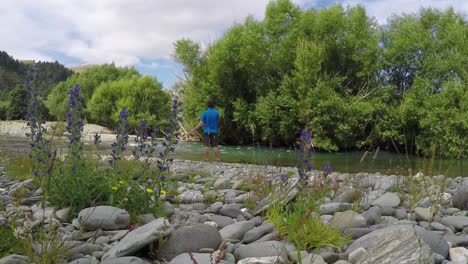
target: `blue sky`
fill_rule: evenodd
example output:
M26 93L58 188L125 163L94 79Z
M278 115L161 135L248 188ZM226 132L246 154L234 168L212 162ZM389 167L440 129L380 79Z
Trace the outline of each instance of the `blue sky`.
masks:
M270 0L151 0L66 0L16 0L6 1L0 7L0 24L5 26L0 27L0 35L5 36L0 43L0 49L19 59L31 59L45 61L58 61L67 66L75 66L89 64L115 63L120 66L132 66L142 73L155 76L168 89L182 74L182 67L172 61L170 56L175 41L182 38L189 38L205 46L215 41L222 36L223 32L235 23L242 22L247 15L252 15L258 19L263 19L265 7ZM360 4L366 7L368 15L374 18L383 25L391 14L415 13L422 7L446 8L452 6L459 12L468 14L468 1L463 0L291 0L302 8L324 8L338 2L346 6Z

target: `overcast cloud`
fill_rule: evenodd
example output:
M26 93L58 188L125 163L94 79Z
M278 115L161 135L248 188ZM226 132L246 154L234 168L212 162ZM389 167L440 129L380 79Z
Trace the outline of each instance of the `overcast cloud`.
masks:
M228 27L237 22L242 22L249 13L259 19L263 18L266 5L270 0L91 0L1 0L0 9L0 49L19 59L28 59L58 61L68 66L79 64L115 63L122 66L136 66L148 72L162 70L168 75L170 67L175 67L170 59L174 41L181 38L189 38L202 43L210 43L219 38ZM292 0L301 7L324 7L336 2L346 5L364 4L370 16L375 16L379 23L385 23L387 17L393 13L399 14L417 12L422 6L427 7L446 8L453 5L456 10L468 13L468 0L352 0Z

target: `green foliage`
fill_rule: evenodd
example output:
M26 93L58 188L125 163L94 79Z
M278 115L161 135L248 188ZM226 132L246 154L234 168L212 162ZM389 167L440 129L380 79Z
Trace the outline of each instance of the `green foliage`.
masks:
M273 223L280 234L289 241L293 242L298 248L298 250L306 250L308 251L314 248L322 248L331 246L339 249L350 242L350 238L342 235L340 231L332 229L326 224L321 221L318 214L316 213L317 209L315 205L315 200L304 195L300 195L293 202L288 204L282 203L277 203L270 206L267 211L267 218L269 222Z
M10 225L5 227L5 226L0 225L0 258L13 254L20 254L24 255L26 253L25 246L29 243L23 239L15 237L14 228Z
M113 64L90 67L85 73L76 73L72 75L63 82L60 83L53 87L48 97L46 104L49 109L51 114L58 120L64 120L67 109L68 96L66 96L66 92L77 84L80 84L83 100L83 107L87 110L87 105L97 88L104 83L111 82L124 78L131 78L134 76L141 76L134 68L118 68ZM86 113L86 117L89 117L89 113Z
M218 40L204 50L195 42L185 39L176 42L173 58L184 65L187 78L180 90L186 103L185 120L190 127L198 120L206 99L214 97L221 112L220 129L220 140L230 144L250 143L253 139L276 145L293 144L298 132L305 127L314 132L314 147L330 151L374 148L378 146L384 149L389 148L428 155L434 144L441 156L467 157L467 148L463 139L467 132L467 102L468 90L466 86L468 63L468 25L464 18L450 9L443 11L423 8L418 14L393 16L385 28L378 27L374 19L368 17L363 6L345 7L336 5L320 10L302 10L287 0L274 0L267 6L264 21L258 21L248 16L244 22L234 25Z
M162 85L151 77L147 76L142 77L136 76L129 78L123 78L116 81L103 83L97 87L89 102L87 110L91 119L97 123L102 125L111 126L117 122L120 110L125 106L131 114L129 122L132 127L136 127L139 120L147 120L151 126L160 125L166 120L169 115L169 103L170 99L169 94L162 90Z
M106 203L109 199L111 191L109 181L111 181L104 176L104 173L94 166L86 164L68 164L66 160L63 165L58 167L50 176L49 183L49 188L47 194L47 199L54 207L59 208L71 207L71 216L75 216L81 209L92 206L102 205Z

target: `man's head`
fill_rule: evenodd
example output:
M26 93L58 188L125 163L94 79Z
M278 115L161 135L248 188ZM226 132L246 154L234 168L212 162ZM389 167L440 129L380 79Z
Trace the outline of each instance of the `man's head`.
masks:
M212 101L211 99L207 101L206 104L208 108L214 108L214 104L213 99Z

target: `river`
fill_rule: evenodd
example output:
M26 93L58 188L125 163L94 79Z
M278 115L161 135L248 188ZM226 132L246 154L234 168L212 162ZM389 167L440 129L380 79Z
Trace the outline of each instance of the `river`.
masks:
M336 153L320 152L316 152L312 158L312 164L315 169L319 169L327 163L331 165L334 171L351 173L364 172L374 173L378 172L389 175L408 175L420 171L427 175L445 175L449 177L464 176L468 176L468 159L436 159L432 162L428 159L385 151L379 151L377 154L373 153L369 153L363 158L365 152L340 152ZM294 166L296 162L296 154L294 150L279 148L270 148L258 146L223 146L219 146L222 161L233 163L249 163L263 165L288 166ZM204 148L201 143L193 142L181 142L172 156L177 159L196 160L204 160ZM0 154L7 154L12 152L28 154L29 149L27 139L16 137L4 137L0 139ZM66 151L66 143L62 140L56 140L53 146L60 152ZM104 149L104 153L107 152L108 144ZM213 160L212 152L211 156Z

